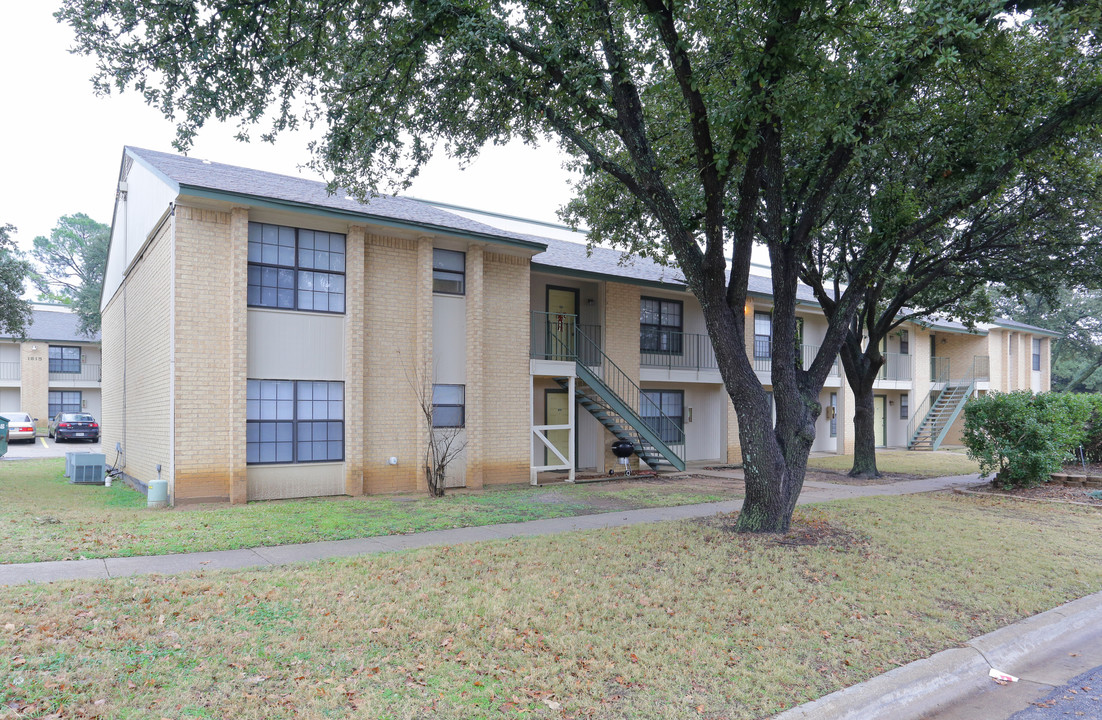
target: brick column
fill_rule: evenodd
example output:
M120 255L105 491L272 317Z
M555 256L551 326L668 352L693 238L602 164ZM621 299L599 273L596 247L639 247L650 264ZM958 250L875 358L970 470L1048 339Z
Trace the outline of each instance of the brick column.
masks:
M432 238L420 237L417 246L416 283L415 303L417 308L416 321L416 347L414 363L425 391L430 393L434 378L433 355L433 304L432 281L433 243ZM418 421L415 445L418 449L417 464L417 487L427 493L427 483L424 475L423 460L431 429L421 414Z
M604 313L605 341L604 352L623 372L637 384L640 380L640 291L638 286L608 282L605 288L605 309ZM621 467L610 449L615 437L607 431L602 434L603 446L603 461L602 472L612 468L619 470ZM639 459L634 455L631 459L631 466L634 470L639 468Z
M365 448L364 424L365 412L365 330L365 228L361 226L351 226L346 237L346 270L345 315L346 350L344 380L345 456L345 482L347 495L358 496L365 492L364 468Z
M38 420L43 429L48 421L48 399L49 377L48 344L41 341L22 342L20 348L20 409Z
M465 305L466 319L465 420L466 460L465 475L467 488L482 488L483 481L485 433L484 396L487 390L484 381L484 359L483 355L485 314L484 277L484 252L482 246L470 245L466 254L466 292Z
M738 432L739 430L737 416L733 403L726 390L726 386L721 386L721 390L727 410L726 415L726 462L730 464L740 464L742 461L741 444Z
M231 270L230 286L227 290L230 294L230 337L226 340L229 351L230 366L227 370L230 378L230 390L227 404L232 426L239 429L239 437L243 437L247 422L246 402L247 382L247 322L248 209L238 207L231 210L230 222ZM235 442L228 445L229 485L229 496L232 504L245 503L247 499L247 471L245 442ZM186 313L186 308L177 309Z

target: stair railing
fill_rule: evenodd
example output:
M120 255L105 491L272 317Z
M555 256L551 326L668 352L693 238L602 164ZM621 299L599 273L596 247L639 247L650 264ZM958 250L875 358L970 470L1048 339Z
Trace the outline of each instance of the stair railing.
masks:
M932 395L928 393L924 399L913 412L907 426L906 437L910 438L908 447L912 447L917 439L917 435L923 423L931 408L931 399Z
M685 445L685 433L682 425L663 413L661 409L652 402L646 417L644 417L642 391L637 384L606 355L591 338L579 329L576 334L577 338L576 343L579 358L584 358L585 362L578 363L583 367L600 371L592 374L596 380L605 386L635 417L625 417L625 420L633 423L637 420L647 427L658 441L656 444L652 438L645 439L657 448L678 457L668 445Z

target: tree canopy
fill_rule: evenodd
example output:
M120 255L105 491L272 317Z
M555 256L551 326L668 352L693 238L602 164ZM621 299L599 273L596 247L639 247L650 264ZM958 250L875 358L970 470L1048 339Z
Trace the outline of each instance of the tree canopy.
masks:
M133 88L179 123L178 145L185 147L207 119L239 118L243 139L266 121L265 139L304 122L322 124L326 135L314 148L315 163L339 185L367 195L386 179L402 185L442 142L453 155L472 158L485 143L553 136L584 173L570 215L587 221L595 239L677 263L700 302L724 383L736 409L746 477L746 498L738 523L744 531L785 531L802 485L824 383L868 284L895 265L900 245L914 243L997 191L1040 149L1073 141L1096 125L1102 89L1099 77L1100 1L1012 3L990 0L887 0L856 2L775 0L671 2L664 0L471 2L467 0L276 0L259 4L240 0L153 4L132 0L65 0L57 16L77 30L78 51L98 57L100 90ZM849 285L837 289L820 353L807 368L796 364L795 301L798 278L838 267L840 249L816 260L816 240L841 198L852 196L846 180L936 133L938 149L924 154L930 207L892 214L892 233L874 233L845 248ZM771 375L777 422L743 343L751 248L756 241L767 247L772 268L774 335Z
M30 264L22 257L12 237L17 229L11 224L0 225L0 333L16 337L24 336L31 317L32 310L30 302L23 298L25 280L30 272Z
M110 227L94 220L82 212L60 217L49 237L39 236L34 239L32 254L41 269L33 274L33 279L43 299L55 301L72 307L80 321L80 331L86 335L92 335L100 329L99 307L110 237Z
M1051 354L1052 389L1071 392L1102 392L1102 291L1097 278L1094 282L1076 287L1065 285L1046 288L1047 291L1015 294L1004 291L997 296L996 306L1001 313L1015 320L1047 328L1062 335L1052 341Z

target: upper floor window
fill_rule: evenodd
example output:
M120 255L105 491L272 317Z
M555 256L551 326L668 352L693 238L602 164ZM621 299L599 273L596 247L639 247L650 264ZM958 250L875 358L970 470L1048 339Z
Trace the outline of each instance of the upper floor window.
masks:
M683 306L682 301L643 297L641 301L640 326L640 348L641 352L678 354L682 353Z
M249 226L248 259L248 282L247 297L249 306L341 313L345 312L345 235L251 222Z
M57 346L50 346L48 351L49 365L48 371L52 373L68 373L79 374L81 371L81 347Z
M1038 337L1032 340L1032 371L1041 371L1041 341Z
M909 354L909 330L900 330L899 338L900 336L900 354L906 355Z
M771 314L766 312L755 312L754 317L754 357L757 359L767 359L771 358L771 349L772 321Z
M465 253L457 251L435 248L433 252L433 292L461 295L465 295Z

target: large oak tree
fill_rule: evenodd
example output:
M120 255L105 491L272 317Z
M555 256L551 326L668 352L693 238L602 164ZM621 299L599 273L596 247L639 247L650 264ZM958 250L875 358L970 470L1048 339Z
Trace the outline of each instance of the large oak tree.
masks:
M986 0L938 0L858 2L774 0L677 2L673 0L498 1L472 0L214 0L150 4L136 0L65 0L58 16L77 31L78 50L100 58L99 88L134 88L179 123L179 145L184 148L206 119L240 118L244 137L256 123L272 119L266 138L302 122L322 124L326 136L314 149L316 162L339 185L367 194L385 179L409 177L442 140L457 157L473 157L485 143L553 136L587 174L575 212L629 250L676 260L702 307L725 386L736 408L746 476L746 496L738 527L744 531L785 531L799 494L820 408L818 395L868 284L892 265L893 247L886 238L862 244L851 258L849 284L830 299L834 307L820 353L808 367L798 366L795 348L796 287L819 229L866 147L890 140L910 113L938 113L935 89L946 67L975 65L995 56L1032 67L1044 57L1057 89L1017 119L1022 134L1045 122L1062 134L1099 104L1098 50L1099 0L1060 5L1037 2L1026 15L1008 16L1005 3ZM772 367L776 424L743 343L751 248L756 241L766 245L772 263L775 337ZM1013 112L1017 89L1012 78L986 91ZM1008 149L983 163L1016 163L1020 154ZM967 207L966 193L948 207Z

